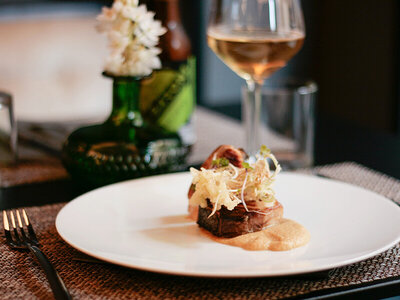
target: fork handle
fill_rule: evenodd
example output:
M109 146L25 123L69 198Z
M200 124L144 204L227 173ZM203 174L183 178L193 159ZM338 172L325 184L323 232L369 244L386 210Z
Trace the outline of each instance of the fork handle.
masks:
M64 283L58 273L45 255L38 247L34 245L28 244L29 249L36 257L40 263L44 271L49 282L55 298L57 300L68 300L72 298L67 289Z

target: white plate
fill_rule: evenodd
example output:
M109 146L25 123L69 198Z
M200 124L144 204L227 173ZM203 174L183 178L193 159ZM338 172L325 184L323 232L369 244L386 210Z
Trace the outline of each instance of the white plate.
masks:
M196 224L186 218L187 208L187 191L192 177L187 172L128 181L97 189L81 196L66 205L57 216L56 227L62 238L73 247L85 253L108 262L128 267L164 273L195 276L220 277L246 277L290 275L324 270L349 264L360 261L380 253L395 245L400 239L400 208L390 200L364 189L340 182L303 175L284 173L279 175L275 186L278 198L283 205L285 217L293 219L304 225L311 232L311 242L306 246L286 252L250 251L214 242L201 234Z

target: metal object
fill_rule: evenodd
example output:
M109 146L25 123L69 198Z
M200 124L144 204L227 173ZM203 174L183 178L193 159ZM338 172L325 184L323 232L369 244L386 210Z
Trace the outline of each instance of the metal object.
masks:
M10 210L9 212L3 211L3 220L5 236L8 244L14 249L27 249L36 256L44 271L52 289L55 299L72 299L63 281L51 263L45 255L39 248L39 243L33 228L24 209L20 210ZM9 216L11 221L9 223Z
M12 100L12 96L10 94L0 91L0 108L1 114L0 121L0 142L6 145L6 153L0 152L3 158L0 158L0 161L7 162L13 162L13 163L17 161L18 152L17 147L17 123L15 119ZM2 115L5 111L6 116Z

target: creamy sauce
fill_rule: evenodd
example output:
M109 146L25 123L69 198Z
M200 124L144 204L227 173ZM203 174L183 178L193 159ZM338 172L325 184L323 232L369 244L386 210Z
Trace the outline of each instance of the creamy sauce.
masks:
M256 232L243 235L232 238L223 238L217 237L205 230L201 231L213 240L220 243L243 248L244 249L254 251L260 250L283 251L289 250L300 247L307 244L310 239L310 234L307 229L300 224L290 219L280 218L275 221L272 225L261 231Z

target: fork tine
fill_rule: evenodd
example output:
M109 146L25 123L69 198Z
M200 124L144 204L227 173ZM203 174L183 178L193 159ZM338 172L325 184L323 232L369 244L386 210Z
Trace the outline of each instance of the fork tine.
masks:
M10 230L8 219L6 212L6 211L3 210L3 219L4 229L9 232Z
M12 210L9 211L9 212L11 219L11 224L13 229L17 228L16 227L15 218Z
M21 240L18 233L16 224L14 214L12 210L9 211L9 212L11 219L11 223L15 238L15 240L16 244L20 244L21 242Z
M6 239L9 244L13 244L14 245L12 237L10 230L10 227L7 214L5 210L3 210L3 217L4 231Z
M32 225L31 224L27 214L25 210L26 209L22 209L22 214L23 218L28 230L29 235L31 239L35 245L39 246L39 243L37 237L35 233Z
M29 219L26 213L25 209L22 209L22 212L25 223L27 226L30 224Z
M17 217L17 220L20 231L22 239L26 242L30 242L29 241L25 233L22 222L20 214L18 210L16 208L15 212Z
M23 228L22 221L18 210L15 210L17 218L18 224L20 228Z

